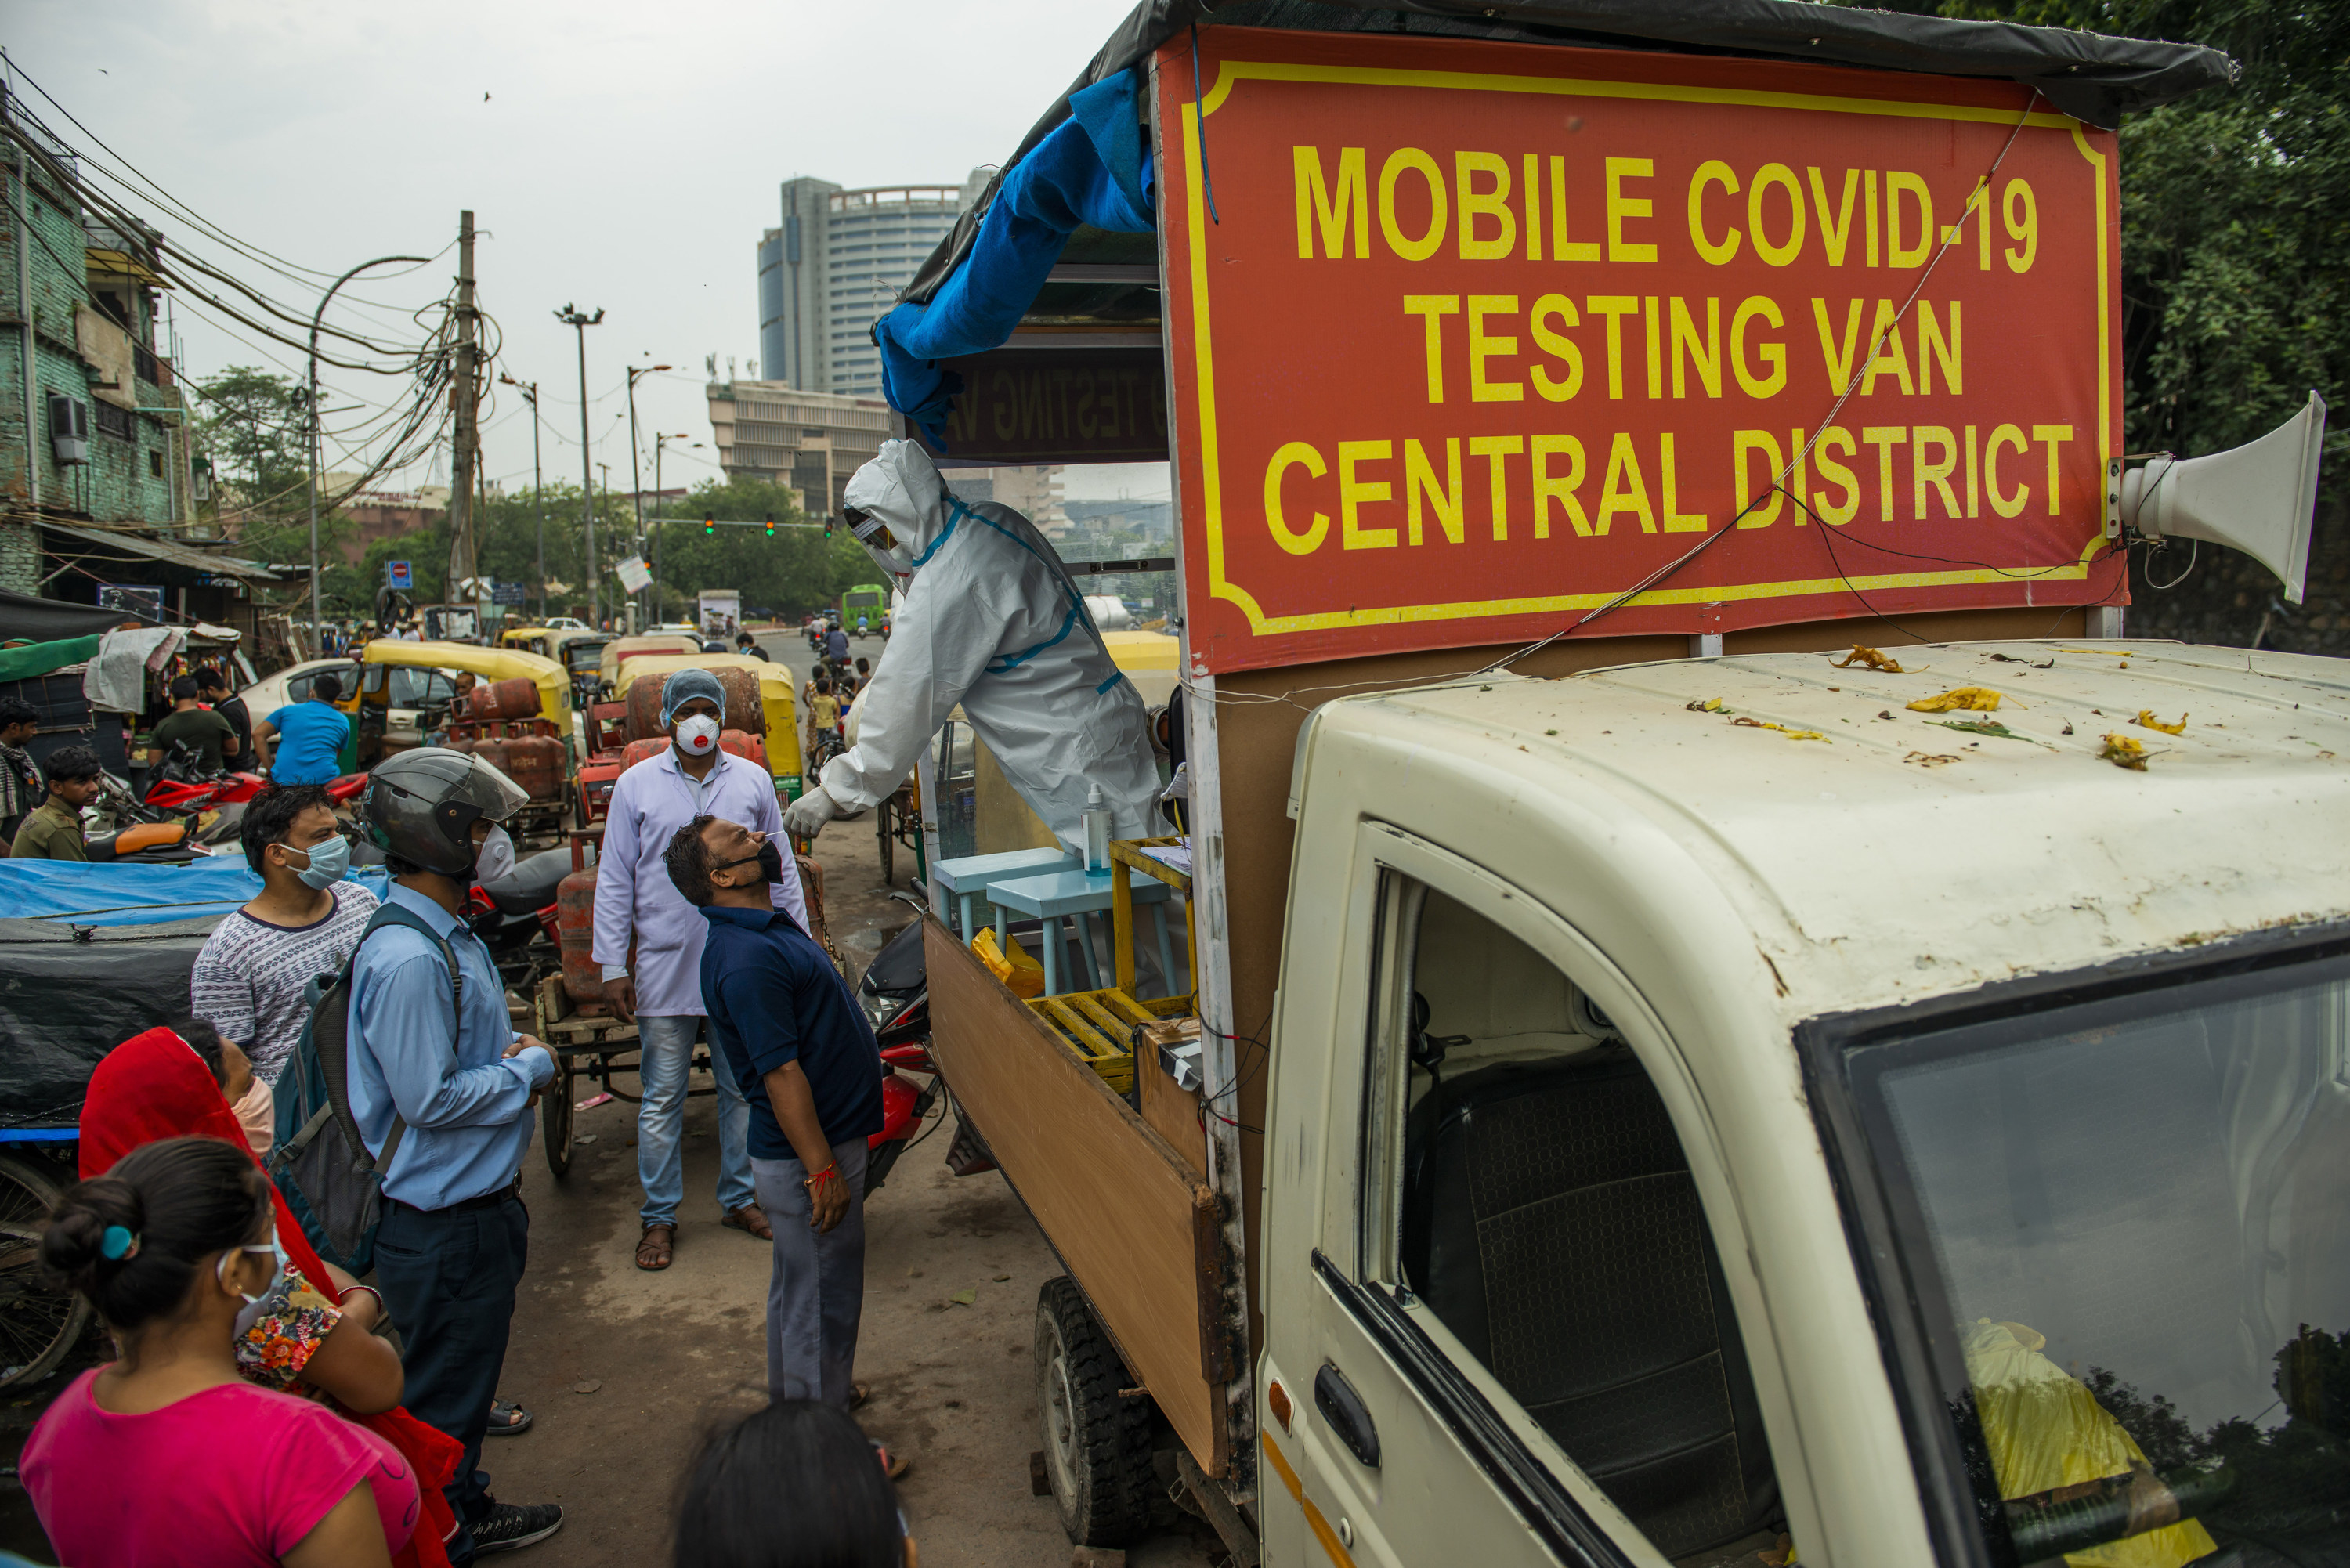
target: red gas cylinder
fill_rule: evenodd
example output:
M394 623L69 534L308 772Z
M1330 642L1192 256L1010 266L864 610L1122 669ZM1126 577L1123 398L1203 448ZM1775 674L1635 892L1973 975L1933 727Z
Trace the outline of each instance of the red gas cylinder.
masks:
M535 801L554 801L563 798L567 752L562 742L552 737L524 735L503 742L507 759L503 771Z
M718 681L725 696L725 711L723 721L727 726L754 733L764 733L765 725L757 677L752 671L733 668L722 668L709 671ZM668 676L645 674L629 682L627 689L628 736L632 740L660 737L665 733L660 722L661 691Z
M536 682L525 676L477 685L470 694L456 701L454 717L461 722L509 722L538 716L542 711L541 698Z
M592 867L570 873L560 881L557 891L557 919L566 992L576 1005L602 1002L601 969L593 960L594 898L598 874Z
M768 766L764 741L759 736L731 729L723 731L720 737L720 746L726 752L754 763L764 770ZM650 738L630 742L623 753L620 770L623 774L639 763L660 754L671 746L668 738L657 735Z
M456 739L448 742L448 749L472 754L512 777L507 749L512 742L492 739Z

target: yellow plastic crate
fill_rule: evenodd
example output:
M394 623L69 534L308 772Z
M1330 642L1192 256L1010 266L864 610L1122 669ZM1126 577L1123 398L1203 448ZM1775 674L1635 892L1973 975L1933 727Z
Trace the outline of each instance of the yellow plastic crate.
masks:
M1185 997L1142 1002L1114 987L1109 989L1028 999L1026 1004L1056 1031L1112 1089L1122 1096L1133 1092L1134 1068L1129 1041L1134 1027L1190 1011Z

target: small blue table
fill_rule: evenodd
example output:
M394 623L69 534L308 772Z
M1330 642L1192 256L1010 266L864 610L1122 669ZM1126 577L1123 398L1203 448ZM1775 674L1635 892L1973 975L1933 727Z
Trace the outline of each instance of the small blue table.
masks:
M973 919L973 900L986 898L992 887L1000 881L1078 868L1078 857L1072 852L1058 847L1029 849L943 859L931 867L945 889L957 898L960 919L959 936L967 944L978 932Z
M1107 868L1095 872L1070 870L996 882L987 895L997 907L998 944L1004 940L1006 921L1003 911L1008 909L1041 919L1045 995L1061 994L1061 918L1074 915L1079 923L1080 943L1091 991L1102 989L1098 965L1093 950L1091 915L1110 910L1113 898L1112 873ZM1164 907L1173 890L1162 883L1144 879L1132 888L1133 901L1151 907L1165 984L1172 985L1175 972Z

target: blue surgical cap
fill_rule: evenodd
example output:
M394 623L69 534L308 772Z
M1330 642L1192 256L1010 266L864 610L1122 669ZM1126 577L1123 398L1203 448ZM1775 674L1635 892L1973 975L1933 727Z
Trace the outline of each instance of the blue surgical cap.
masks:
M669 675L662 690L660 722L663 730L671 729L676 710L685 702L697 699L708 699L716 707L722 726L724 722L726 705L723 689L714 675L702 669L684 669Z

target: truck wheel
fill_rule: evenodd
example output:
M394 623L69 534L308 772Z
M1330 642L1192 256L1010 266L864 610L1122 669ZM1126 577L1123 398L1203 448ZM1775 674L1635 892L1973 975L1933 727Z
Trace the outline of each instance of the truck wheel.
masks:
M1047 1472L1066 1532L1076 1545L1122 1547L1146 1532L1157 1488L1150 1449L1151 1406L1147 1397L1120 1397L1120 1390L1130 1386L1127 1369L1079 1290L1066 1275L1046 1282L1040 1293L1036 1324L1035 1352Z

